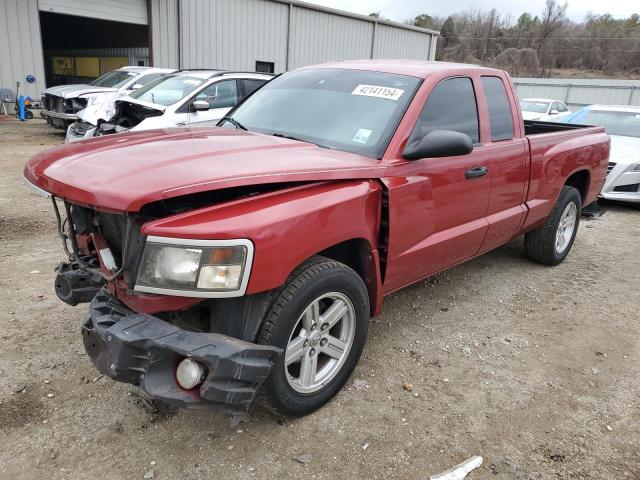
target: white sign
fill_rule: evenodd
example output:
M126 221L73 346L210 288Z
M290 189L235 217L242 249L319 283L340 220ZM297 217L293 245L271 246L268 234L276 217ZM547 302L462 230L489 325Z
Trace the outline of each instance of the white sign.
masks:
M371 85L364 85L360 84L352 92L353 95L360 95L373 97L387 99L391 100L396 101L401 97L405 90L388 87Z

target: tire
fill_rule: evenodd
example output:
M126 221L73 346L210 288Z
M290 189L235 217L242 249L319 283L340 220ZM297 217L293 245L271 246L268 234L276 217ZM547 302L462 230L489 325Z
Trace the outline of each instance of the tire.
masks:
M528 258L534 261L545 265L554 266L560 264L567 256L573 245L580 221L581 205L581 196L578 190L569 186L563 186L555 206L543 226L525 235L525 252ZM558 237L561 222L568 217L564 215L570 215L571 209L575 209L575 220L572 225L566 224L564 240L560 241ZM568 227L573 228L569 236Z
M258 392L257 401L268 410L280 416L302 416L317 410L336 395L348 379L357 364L366 340L370 313L369 296L364 282L354 270L344 264L324 257L316 256L296 269L290 276L284 286L276 292L258 334L257 343L275 346L284 350L274 364L271 373ZM287 354L289 365L285 367Z

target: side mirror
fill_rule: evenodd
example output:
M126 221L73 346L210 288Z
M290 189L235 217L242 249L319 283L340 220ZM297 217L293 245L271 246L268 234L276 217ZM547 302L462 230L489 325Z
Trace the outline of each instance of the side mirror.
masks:
M209 110L210 107L209 102L202 100L196 100L192 102L191 107L192 105L192 110L197 111L205 111Z
M411 160L425 158L431 158L466 155L473 151L473 143L470 137L466 134L454 131L444 130L433 130L420 138L413 140L410 139L405 148L402 155L404 159Z
M555 115L559 114L559 111L554 109L550 111L549 114L551 115Z

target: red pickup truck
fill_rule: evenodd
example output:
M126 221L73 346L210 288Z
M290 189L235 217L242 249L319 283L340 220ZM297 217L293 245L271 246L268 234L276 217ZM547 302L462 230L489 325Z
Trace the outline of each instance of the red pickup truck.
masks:
M43 152L29 161L23 173L30 185L52 197L67 261L58 267L54 286L59 297L70 305L91 302L82 333L87 352L98 369L113 379L138 385L152 397L181 406L244 409L256 398L267 408L282 415L304 415L320 407L340 391L358 361L366 339L369 318L381 311L383 296L525 235L525 254L534 261L553 266L565 260L576 234L582 206L595 200L605 180L610 140L602 128L523 121L512 82L504 71L467 65L400 61L358 61L307 67L282 74L252 95L213 128L148 131L93 139Z

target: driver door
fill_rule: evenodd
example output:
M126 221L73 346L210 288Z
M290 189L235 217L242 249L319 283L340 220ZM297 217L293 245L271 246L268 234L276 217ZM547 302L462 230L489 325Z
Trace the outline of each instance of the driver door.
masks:
M491 153L481 146L477 104L473 80L467 77L446 78L436 85L425 103L414 130L419 128L424 133L434 130L450 130L467 134L474 142L474 151L466 155L403 161L393 166L393 176L383 179L389 191L389 239L388 265L385 280L385 292L392 291L475 256L479 251L488 229L487 213L491 184L489 168Z

